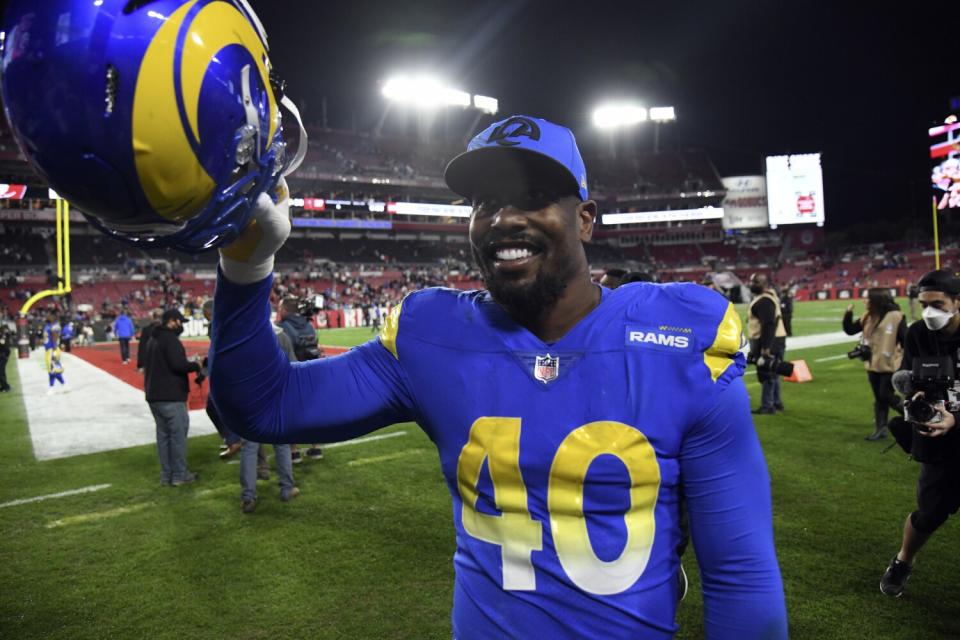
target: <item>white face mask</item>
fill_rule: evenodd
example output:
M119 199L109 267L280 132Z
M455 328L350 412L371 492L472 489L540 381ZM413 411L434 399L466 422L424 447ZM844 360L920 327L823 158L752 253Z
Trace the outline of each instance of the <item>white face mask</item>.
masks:
M937 331L946 327L956 313L942 310L932 307L926 307L922 313L922 317L925 324L931 331Z

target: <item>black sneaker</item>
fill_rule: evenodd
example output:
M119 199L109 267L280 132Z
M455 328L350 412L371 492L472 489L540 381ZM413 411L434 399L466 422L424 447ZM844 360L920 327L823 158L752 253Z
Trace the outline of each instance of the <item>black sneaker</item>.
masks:
M772 408L765 408L761 407L756 409L751 412L755 415L774 415L776 412L776 410Z
M307 449L306 454L307 457L318 460L323 459L323 453L321 447L311 447Z
M901 597L907 581L912 571L912 567L906 563L902 562L895 556L891 561L880 581L880 589L882 593L892 597Z
M293 464L300 464L303 460L301 452L298 450L291 452L291 459Z
M256 508L256 499L246 500L242 501L241 505L241 509L243 513L247 514L251 514L255 512Z
M863 438L868 441L875 441L879 440L886 439L888 434L888 430L886 427L876 430L871 434Z
M774 404L774 410L778 412L785 412L785 408L783 404L781 403L778 403Z

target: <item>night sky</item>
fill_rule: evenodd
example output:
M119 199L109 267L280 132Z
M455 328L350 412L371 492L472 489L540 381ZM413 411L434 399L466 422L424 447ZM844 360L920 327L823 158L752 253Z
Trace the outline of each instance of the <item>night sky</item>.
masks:
M466 91L498 97L502 117L515 112L544 117L572 127L585 151L603 148L604 140L589 122L594 105L609 98L634 98L646 106L674 105L679 122L661 129L661 149L706 149L722 176L762 172L764 154L823 152L827 228L865 221L913 217L924 224L929 217L930 197L926 129L949 113L949 97L960 96L960 74L956 63L960 40L954 33L958 10L937 12L930 2L898 3L898 11L879 9L879 3L746 1L704 2L560 2L540 0L509 2L373 1L337 2L253 0L268 31L274 65L288 81L288 92L306 107L306 120L319 124L325 99L329 127L372 129L386 107L378 85L395 71L431 71ZM622 146L651 149L651 127L643 125ZM462 115L458 126L467 127L471 117Z

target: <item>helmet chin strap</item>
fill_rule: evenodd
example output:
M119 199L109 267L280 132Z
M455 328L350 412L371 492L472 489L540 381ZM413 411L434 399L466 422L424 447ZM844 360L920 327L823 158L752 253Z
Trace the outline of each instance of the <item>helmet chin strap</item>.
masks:
M297 146L297 150L292 159L282 171L282 175L286 176L294 172L302 163L306 155L308 148L308 137L298 109L293 101L288 96L284 95L280 98L280 103L292 114L298 125L299 131L299 136Z
M302 122L302 118L296 104L286 95L281 95L279 103L291 113L298 126L298 139L296 152L290 161L284 167L281 172L284 177L292 173L302 164L308 150L307 137L307 132ZM250 65L245 65L241 73L241 87L247 124L255 128L257 132L256 150L261 149L260 138L259 115L251 97L250 78Z
M259 155L259 151L261 147L260 136L259 115L256 107L253 103L250 82L250 76L251 66L248 64L241 69L241 87L243 103L247 125L253 127L256 132L256 155Z

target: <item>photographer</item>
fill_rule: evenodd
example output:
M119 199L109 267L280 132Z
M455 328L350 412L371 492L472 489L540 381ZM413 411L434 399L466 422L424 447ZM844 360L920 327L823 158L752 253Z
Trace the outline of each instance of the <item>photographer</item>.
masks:
M900 398L895 394L891 381L894 372L900 368L907 331L907 325L904 315L886 288L870 288L865 303L866 309L864 315L858 320L853 319L853 305L848 305L842 321L844 333L854 335L862 332L861 343L847 355L850 359L858 358L863 360L874 397L874 413L875 427L872 434L865 436L866 440L873 441L887 438L889 408L900 411L902 407Z
M917 509L908 516L904 525L901 549L891 561L880 582L881 592L899 598L911 573L915 556L929 538L960 506L960 452L958 430L954 429L957 409L954 375L960 355L960 279L950 271L938 270L925 274L919 281L918 301L922 309L922 322L912 323L907 332L902 368L893 377L894 387L908 395L904 418L895 417L890 423L890 429L900 445L921 463L917 489Z
M787 334L783 322L780 301L765 274L751 274L749 288L754 297L750 303L748 314L749 362L757 363L757 375L762 387L761 405L759 409L753 410L755 414L774 414L785 409L781 397L779 376L775 364L783 361Z

